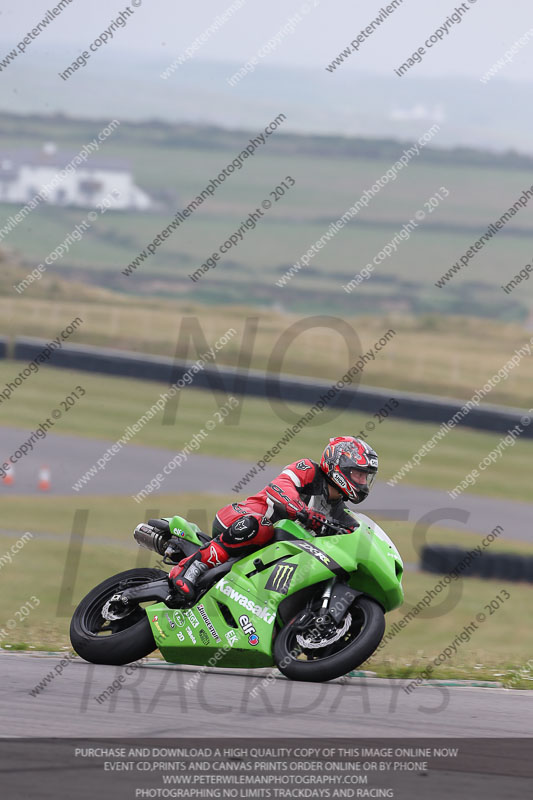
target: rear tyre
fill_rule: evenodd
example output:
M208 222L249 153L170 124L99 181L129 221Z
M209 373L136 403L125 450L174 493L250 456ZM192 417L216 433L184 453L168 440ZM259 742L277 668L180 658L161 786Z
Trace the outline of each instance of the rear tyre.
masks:
M385 619L383 610L377 602L367 596L359 596L348 611L351 618L351 623L343 636L332 643L320 648L307 648L299 643L297 639L299 632L295 629L294 624L299 615L295 617L283 627L274 642L274 659L277 667L285 676L293 680L320 682L331 680L346 674L356 668L370 657L380 643L385 630Z
M81 601L73 615L70 628L70 639L75 652L88 662L97 664L122 665L136 661L146 656L156 648L147 614L141 606L136 605L120 619L109 621L102 616L102 607L116 593L129 587L136 586L159 580L167 576L166 572L152 568L138 568L125 571L109 578L90 591Z

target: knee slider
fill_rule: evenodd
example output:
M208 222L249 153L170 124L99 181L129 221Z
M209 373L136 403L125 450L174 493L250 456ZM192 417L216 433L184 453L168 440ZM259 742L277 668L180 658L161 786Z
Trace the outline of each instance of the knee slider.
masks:
M230 544L239 544L244 543L252 539L257 533L259 529L259 523L255 516L246 515L232 523L232 524L225 533L223 538Z

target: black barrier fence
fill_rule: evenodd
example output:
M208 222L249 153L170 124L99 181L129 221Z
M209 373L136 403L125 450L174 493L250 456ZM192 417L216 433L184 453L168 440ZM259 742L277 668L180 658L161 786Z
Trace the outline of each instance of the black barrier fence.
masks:
M332 388L331 382L263 372L208 365L195 375L191 388L244 396L265 397L273 401L296 402L311 405ZM190 363L169 358L80 345L66 345L54 352L45 365L123 377L156 381L169 384L179 381L190 367ZM394 411L394 417L415 421L440 424L449 420L463 407L461 402L430 396L395 391L394 395L399 405ZM523 411L486 405L471 410L458 424L470 428L504 434L520 422ZM347 386L328 401L328 408L351 410L363 413L373 413L390 399L390 389L367 388ZM15 340L14 359L31 362L47 343L42 340L21 337ZM528 426L520 435L524 438L533 438L533 426Z
M435 800L482 797L486 800L529 797L533 775L530 739L390 738L375 739L349 738L234 738L220 736L216 738L60 739L3 739L0 755L0 774L3 796L12 800L30 797L87 800L99 797L117 800L140 798L278 798L393 797L397 800L410 800L414 797Z
M420 566L422 570L433 573L442 574L452 574L460 564L460 577L471 577L533 583L533 556L524 555L508 552L480 552L478 556L470 560L468 557L472 551L456 547L440 545L427 545L422 549Z

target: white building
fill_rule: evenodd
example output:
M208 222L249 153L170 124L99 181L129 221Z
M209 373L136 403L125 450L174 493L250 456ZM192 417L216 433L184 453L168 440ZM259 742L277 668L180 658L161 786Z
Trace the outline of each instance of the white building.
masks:
M129 164L126 160L102 158L92 155L88 160L66 173L58 181L56 176L70 164L76 154L58 150L54 145L46 145L40 150L21 149L14 151L0 150L0 202L23 205L40 193L41 189L53 183L54 187L51 192L44 192L45 201L50 205L94 208L106 198L111 202L109 207L119 210L150 210L157 206L147 193L135 185Z

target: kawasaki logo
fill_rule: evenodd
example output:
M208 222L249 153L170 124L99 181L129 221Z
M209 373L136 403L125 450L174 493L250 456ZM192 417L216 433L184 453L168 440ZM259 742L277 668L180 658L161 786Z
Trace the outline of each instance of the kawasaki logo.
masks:
M275 620L275 614L271 613L268 607L255 604L253 600L245 595L237 591L222 578L218 585L219 590L225 595L261 619L264 619L269 625Z

